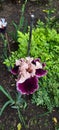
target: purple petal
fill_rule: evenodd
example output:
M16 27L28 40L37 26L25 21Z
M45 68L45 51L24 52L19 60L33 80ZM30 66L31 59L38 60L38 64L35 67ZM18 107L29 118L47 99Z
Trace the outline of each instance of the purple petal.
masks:
M39 63L40 61L40 59L39 58L35 59L31 62L36 65L37 60Z
M30 78L26 80L24 81L26 82L20 83L16 83L17 89L20 93L30 95L28 94L33 94L38 88L39 87L38 84L38 78L35 76Z
M0 28L0 33L3 33L4 34L6 30L6 27L2 28Z
M42 69L37 69L36 71L36 75L37 77L41 77L47 74L47 71Z
M11 73L15 75L18 74L18 66L16 66L10 70Z
M46 65L46 63L42 63L42 64L43 69Z

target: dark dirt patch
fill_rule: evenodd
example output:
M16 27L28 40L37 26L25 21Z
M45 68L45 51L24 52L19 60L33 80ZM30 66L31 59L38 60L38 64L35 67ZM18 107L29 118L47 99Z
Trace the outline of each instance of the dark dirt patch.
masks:
M23 114L26 121L27 127L29 128L23 128L23 130L28 130L26 129L31 130L55 130L55 124L53 122L52 118L54 117L58 118L57 119L59 123L59 111L58 109L54 109L52 113L49 114L49 113L46 115L42 115L48 111L44 108L35 106L36 105L31 104L31 102L29 98L28 100L26 96L26 98L28 103L28 107L23 111L22 110L22 114ZM13 30L13 26L11 25L12 21L14 21L18 24L20 19L21 13L21 9L23 1L19 4L18 3L16 4L9 2L11 1L7 1L2 4L3 10L0 10L0 17L4 17L8 23L7 32L7 33ZM2 56L3 48L3 44L0 39L0 85L1 85L12 94L14 90L15 91L16 90L14 77L10 74L5 66L4 64L3 66ZM6 107L8 108L6 109L1 117L0 124L0 129L3 130L16 130L17 128L17 124L19 123L18 114L17 116L17 111L13 109L10 108L10 107ZM46 14L41 10L46 9L51 7L47 4L49 3L41 3L37 4L34 2L28 2L26 6L25 13L24 15L28 22L28 26L30 23L30 14L34 12L35 18L34 24L37 24L36 23L39 18L43 21L45 21L45 16ZM59 2L58 0L54 0L52 6L54 8L56 8L56 13L54 15L58 14L59 16ZM1 94L0 100L1 107L2 106L6 100L7 100L5 96L1 93L0 96Z

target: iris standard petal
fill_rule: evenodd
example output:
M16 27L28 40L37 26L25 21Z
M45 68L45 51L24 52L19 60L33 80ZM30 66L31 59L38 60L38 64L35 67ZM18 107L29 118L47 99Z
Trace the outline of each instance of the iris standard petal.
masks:
M38 79L35 75L34 77L32 77L26 80L22 83L17 83L19 82L16 83L17 89L20 93L30 95L28 94L33 94L38 88L39 87L38 83Z
M36 75L37 77L41 77L47 74L47 71L42 69L37 69L36 71Z
M38 58L35 59L31 62L36 65L36 62L40 62L40 59Z

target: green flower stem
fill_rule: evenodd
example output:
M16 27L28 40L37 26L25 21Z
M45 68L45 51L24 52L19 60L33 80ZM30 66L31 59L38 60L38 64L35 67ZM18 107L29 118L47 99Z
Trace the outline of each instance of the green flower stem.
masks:
M34 15L31 15L31 19L30 28L29 37L28 46L27 55L30 56L30 52L31 42L32 34L32 30L34 19Z

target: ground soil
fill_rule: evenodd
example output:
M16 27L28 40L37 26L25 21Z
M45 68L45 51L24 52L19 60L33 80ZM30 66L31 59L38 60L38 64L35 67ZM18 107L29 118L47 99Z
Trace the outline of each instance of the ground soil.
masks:
M57 130L56 127L57 127L55 123L53 121L53 117L56 117L58 122L59 122L59 110L55 108L52 112L47 114L47 109L42 107L37 107L36 105L32 104L30 98L28 97L26 97L26 99L28 103L28 107L23 111L22 112L23 115L26 121L27 128L22 127L23 130ZM28 25L30 25L30 15L32 12L35 16L35 19L34 24L36 24L36 23L39 18L43 21L45 21L45 18L46 14L42 11L45 9L52 7L56 9L56 13L55 11L54 15L59 15L59 9L58 11L59 6L59 2L58 0L54 0L52 4L49 5L48 2L44 1L43 3L43 1L38 3L34 2L29 2L29 0L26 6L25 13L24 15L28 22ZM10 0L6 0L6 1L2 3L2 11L0 8L0 18L3 17L5 18L8 23L7 32L7 33L13 30L12 21L16 22L18 24L20 19L21 13L21 9L23 2L22 0L20 3L14 3L13 1L13 4ZM15 82L14 78L3 64L2 56L3 48L3 44L0 38L0 85L1 85L12 94L16 89L15 86ZM13 109L12 110L10 106L8 107L7 108L3 113L0 119L0 130L17 130L17 124L20 122L17 114L17 111ZM0 107L2 107L2 106L5 102L7 100L5 96L1 93L0 94ZM9 39L10 41L10 36Z

